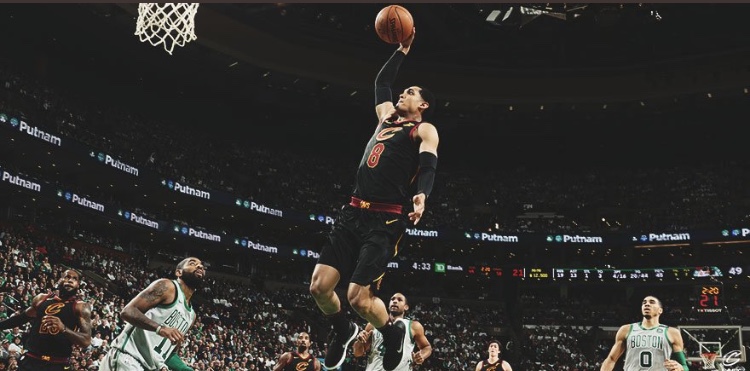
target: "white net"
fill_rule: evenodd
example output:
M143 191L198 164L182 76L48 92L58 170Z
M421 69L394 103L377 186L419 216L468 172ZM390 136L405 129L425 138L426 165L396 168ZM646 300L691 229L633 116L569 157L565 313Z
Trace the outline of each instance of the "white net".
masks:
M701 356L703 363L703 369L706 370L716 370L715 362L717 355L716 353L702 353Z
M187 43L196 39L195 30L195 16L200 3L139 3L138 10L139 15L137 21L135 35L139 36L140 41L144 42L148 41L151 45L156 46L161 44L167 52L171 55L175 45L182 47Z

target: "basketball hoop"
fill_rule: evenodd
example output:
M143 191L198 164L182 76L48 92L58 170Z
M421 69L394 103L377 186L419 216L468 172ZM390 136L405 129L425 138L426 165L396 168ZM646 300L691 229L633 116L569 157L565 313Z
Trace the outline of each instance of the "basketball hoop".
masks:
M139 36L141 42L148 41L151 45L156 46L162 44L165 50L171 55L175 45L182 47L188 42L196 40L194 19L198 9L199 3L139 3L138 10L139 15L137 21L135 35Z
M704 352L706 353L701 353L701 357L703 362L704 369L709 370L716 370L715 364L716 356L717 358L717 353L711 352Z

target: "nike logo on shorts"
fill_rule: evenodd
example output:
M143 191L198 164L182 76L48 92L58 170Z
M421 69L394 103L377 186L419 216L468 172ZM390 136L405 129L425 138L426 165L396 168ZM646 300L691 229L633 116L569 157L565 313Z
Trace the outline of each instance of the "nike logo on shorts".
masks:
M387 221L386 220L385 224L389 225L399 220L400 219L395 219Z

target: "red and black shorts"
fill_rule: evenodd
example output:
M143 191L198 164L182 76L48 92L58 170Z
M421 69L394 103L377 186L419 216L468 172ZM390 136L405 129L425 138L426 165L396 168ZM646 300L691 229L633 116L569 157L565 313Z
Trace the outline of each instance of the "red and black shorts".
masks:
M353 197L351 203L342 208L334 225L321 251L318 263L332 266L338 270L342 278L351 277L349 282L364 286L375 284L371 288L375 291L379 290L380 283L389 262L398 252L398 244L407 226L407 217L402 214L402 207L398 205L369 202Z

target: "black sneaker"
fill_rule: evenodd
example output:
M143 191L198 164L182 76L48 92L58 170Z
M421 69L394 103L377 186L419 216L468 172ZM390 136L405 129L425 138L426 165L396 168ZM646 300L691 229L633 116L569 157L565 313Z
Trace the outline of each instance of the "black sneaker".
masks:
M333 329L329 335L329 340L328 351L325 357L325 360L322 367L327 370L331 370L339 368L344 362L346 355L346 350L351 343L357 336L360 331L359 327L350 321L348 332L339 334L334 331Z
M387 333L383 333L383 343L384 347L383 362L383 366L386 371L392 371L399 365L403 357L403 344L406 330L403 321L397 321L391 325L391 329Z

